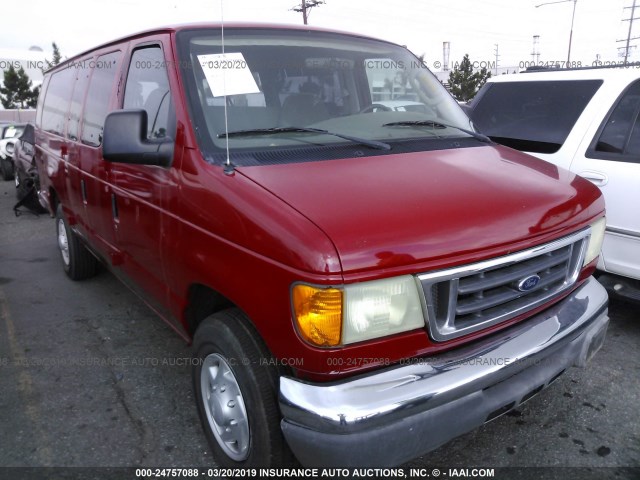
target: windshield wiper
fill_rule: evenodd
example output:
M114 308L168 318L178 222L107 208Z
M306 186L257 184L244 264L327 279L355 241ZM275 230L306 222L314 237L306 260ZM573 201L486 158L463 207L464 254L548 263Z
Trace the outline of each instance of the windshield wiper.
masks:
M465 129L464 128L431 120L417 120L413 121L404 121L392 122L381 125L385 127L390 126L428 126L434 128L451 128L456 129L460 131L469 135L478 140L486 143L493 144L494 142L488 137L480 133Z
M294 133L298 132L303 133L314 133L334 136L359 144L373 148L383 150L390 150L391 146L385 143L373 140L365 139L328 131L328 130L305 127L274 127L270 128L241 130L218 134L217 138L226 138L257 135L267 135L283 133Z

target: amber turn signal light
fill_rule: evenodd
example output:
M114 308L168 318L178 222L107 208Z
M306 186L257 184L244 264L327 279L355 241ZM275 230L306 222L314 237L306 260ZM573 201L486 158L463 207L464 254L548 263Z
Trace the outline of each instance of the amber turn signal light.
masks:
M292 298L295 319L300 333L307 342L317 346L338 346L341 341L342 319L342 291L334 288L320 288L308 285L298 284L293 287Z

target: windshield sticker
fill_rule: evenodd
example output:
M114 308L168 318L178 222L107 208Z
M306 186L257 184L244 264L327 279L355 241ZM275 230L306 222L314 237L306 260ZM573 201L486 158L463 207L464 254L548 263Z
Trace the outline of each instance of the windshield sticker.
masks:
M241 52L233 53L198 55L198 59L205 75L208 84L214 97L256 93L260 92L252 73L247 64Z

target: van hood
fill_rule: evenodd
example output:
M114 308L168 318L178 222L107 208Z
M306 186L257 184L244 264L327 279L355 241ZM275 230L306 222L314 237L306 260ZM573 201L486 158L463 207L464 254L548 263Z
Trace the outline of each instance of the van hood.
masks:
M591 220L605 208L598 189L576 175L551 164L499 145L467 148L265 166L238 167L237 171L263 187L298 211L321 229L335 245L344 273L383 268L392 268L419 263L424 267L441 268L506 254L567 234Z

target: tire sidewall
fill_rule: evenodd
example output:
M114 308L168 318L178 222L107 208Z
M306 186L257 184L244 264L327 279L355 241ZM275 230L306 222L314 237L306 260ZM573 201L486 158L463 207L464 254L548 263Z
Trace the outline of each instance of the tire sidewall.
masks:
M56 241L58 241L60 230L61 224L64 229L66 234L67 242L69 253L69 260L68 264L65 262L61 251L58 243L58 253L65 272L68 276L71 271L71 267L74 260L74 255L71 238L72 233L64 216L62 209L62 205L59 204L56 211Z
M213 322L201 326L194 342L194 348L195 360L193 370L193 380L197 406L203 428L208 441L213 451L216 462L226 468L256 468L270 465L272 446L266 425L274 420L264 408L265 403L258 388L259 380L256 375L269 375L266 371L260 372L260 368L266 370L267 366L245 365L247 358L238 341L225 323L215 318ZM250 435L249 452L247 458L241 461L236 461L230 458L219 445L208 421L204 406L201 385L201 379L202 365L205 358L211 353L216 353L222 356L226 360L235 376L243 397L248 418Z
M62 205L63 204L59 203L56 212L56 234L58 235L62 226L65 228L69 257L69 261L68 266L64 261L59 244L59 238L57 238L58 248L65 272L69 278L75 281L84 280L93 276L98 272L98 260L87 248L73 231L70 227L68 222L63 212Z

